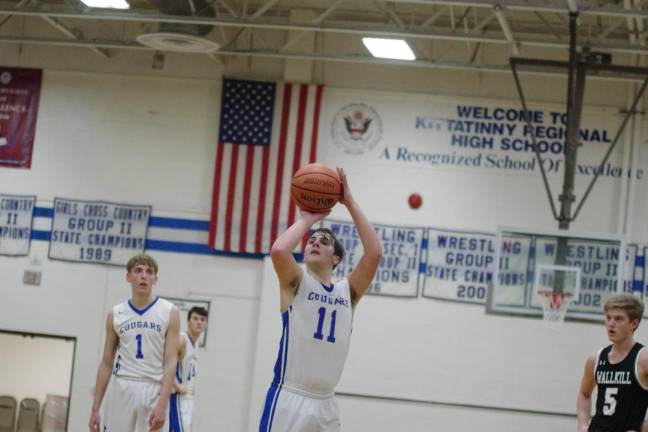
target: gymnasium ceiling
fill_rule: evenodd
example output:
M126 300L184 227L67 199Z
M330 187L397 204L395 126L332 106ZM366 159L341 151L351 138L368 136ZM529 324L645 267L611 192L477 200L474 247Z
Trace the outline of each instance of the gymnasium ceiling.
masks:
M78 0L0 0L0 44L30 44L83 50L108 59L119 50L155 51L137 42L137 36L171 28L188 30L219 44L221 49L212 53L196 53L191 55L209 56L220 61L239 56L290 59L309 59L318 61L387 64L458 69L507 69L508 54L525 55L538 50L555 53L555 58L565 59L569 43L569 11L578 9L579 44L586 44L594 50L620 54L626 63L648 55L648 0L591 1L587 0L486 0L460 1L400 0L393 1L343 0L127 0L131 8L127 10L88 8ZM418 58L414 63L373 58L359 41L363 36L403 38L409 42ZM508 53L495 61L482 53L494 47L504 48ZM328 39L334 38L337 43L324 43ZM303 41L312 41L310 46Z

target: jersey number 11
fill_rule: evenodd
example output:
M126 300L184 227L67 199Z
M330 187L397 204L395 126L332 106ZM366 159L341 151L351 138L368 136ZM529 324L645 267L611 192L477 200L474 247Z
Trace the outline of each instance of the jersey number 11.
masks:
M314 338L319 340L323 340L323 328L324 322L326 315L326 308L321 306L318 310L319 319L318 320L317 329L313 336ZM336 311L334 310L331 314L331 322L329 334L326 340L331 343L335 343L335 335Z

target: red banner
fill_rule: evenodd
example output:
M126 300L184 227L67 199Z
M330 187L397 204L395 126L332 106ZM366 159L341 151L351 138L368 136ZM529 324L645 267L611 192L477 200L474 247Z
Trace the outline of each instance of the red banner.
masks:
M0 166L22 168L30 168L32 155L42 78L42 71L37 69L8 68L0 67Z

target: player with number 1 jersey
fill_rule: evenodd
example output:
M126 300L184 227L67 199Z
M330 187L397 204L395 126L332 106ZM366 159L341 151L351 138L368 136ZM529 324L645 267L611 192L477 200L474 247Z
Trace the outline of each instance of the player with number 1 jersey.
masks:
M149 255L137 255L128 261L126 278L131 286L131 299L117 305L108 313L106 324L106 337L102 359L99 366L89 426L91 432L169 431L168 414L169 396L173 383L177 359L179 331L179 311L174 305L153 295L152 289L157 280L158 265ZM99 411L112 373L113 378L106 401L103 423Z
M117 352L113 375L120 378L129 379L145 379L156 382L161 382L164 370L162 366L163 360L165 337L173 304L166 300L156 297L143 309L136 308L130 299L113 307L113 329L119 337Z

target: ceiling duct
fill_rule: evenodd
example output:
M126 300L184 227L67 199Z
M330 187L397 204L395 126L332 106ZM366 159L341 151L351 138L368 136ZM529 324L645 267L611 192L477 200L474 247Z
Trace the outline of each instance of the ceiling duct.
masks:
M213 30L213 26L190 24L161 22L157 32L139 35L136 40L142 44L161 51L202 52L213 52L221 47L217 42L204 38ZM163 13L169 15L215 17L215 10L204 0L150 0L151 3Z

